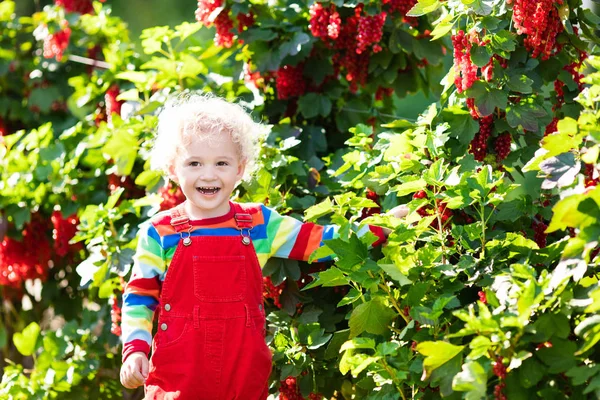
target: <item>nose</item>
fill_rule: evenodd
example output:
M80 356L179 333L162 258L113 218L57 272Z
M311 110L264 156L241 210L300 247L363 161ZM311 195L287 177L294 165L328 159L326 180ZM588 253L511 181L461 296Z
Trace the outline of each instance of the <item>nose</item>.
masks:
M200 178L204 180L212 180L216 179L216 172L214 167L210 165L206 165L201 169Z

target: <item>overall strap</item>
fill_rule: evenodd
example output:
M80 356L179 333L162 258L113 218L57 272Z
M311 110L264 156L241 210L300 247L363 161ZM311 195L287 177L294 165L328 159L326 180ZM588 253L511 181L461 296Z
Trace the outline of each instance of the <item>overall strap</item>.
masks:
M253 219L251 214L244 211L240 205L236 203L232 203L234 208L235 213L234 218L238 229L253 229Z
M190 231L192 227L189 222L189 218L186 214L182 206L178 206L170 210L171 218L170 224L175 230L175 231L179 233L183 231Z

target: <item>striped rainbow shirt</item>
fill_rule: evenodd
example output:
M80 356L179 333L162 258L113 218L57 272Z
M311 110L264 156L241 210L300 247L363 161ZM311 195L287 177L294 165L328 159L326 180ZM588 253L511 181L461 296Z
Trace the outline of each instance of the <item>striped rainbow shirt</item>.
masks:
M130 279L124 290L122 310L122 324L123 362L131 353L140 351L149 354L152 338L152 325L155 311L159 303L160 290L179 240L180 236L170 224L170 213L166 211L158 214L142 225L138 233L138 243ZM261 204L239 204L244 211L253 216L251 237L262 269L270 257L286 258L306 261L312 252L323 245L323 241L337 237L338 227L334 225L323 226L311 223L304 223L292 217L279 215L276 211ZM201 220L191 220L192 229L191 236L239 236L234 217L234 207L228 213L220 217ZM366 226L357 233L361 236L370 230L380 238L374 246L385 240L382 228Z

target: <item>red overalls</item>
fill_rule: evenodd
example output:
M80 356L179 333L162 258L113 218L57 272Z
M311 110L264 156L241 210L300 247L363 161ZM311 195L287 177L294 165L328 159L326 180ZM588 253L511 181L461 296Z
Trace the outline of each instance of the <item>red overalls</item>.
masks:
M265 342L265 315L262 296L263 279L261 269L249 235L252 225L252 215L243 212L239 205L234 203L236 225L241 234L234 236L200 236L190 237L191 225L182 208L174 209L171 213L171 224L181 237L162 285L159 307L158 329L153 341L149 375L145 383L146 400L165 399L196 400L265 400L268 395L268 380L271 369L271 353Z

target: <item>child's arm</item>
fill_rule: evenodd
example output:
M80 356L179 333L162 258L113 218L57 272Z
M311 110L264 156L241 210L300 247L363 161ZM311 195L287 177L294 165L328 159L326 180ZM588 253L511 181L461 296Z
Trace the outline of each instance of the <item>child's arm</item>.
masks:
M270 246L270 256L274 257L285 258L307 261L312 252L323 245L323 241L336 238L338 237L338 231L339 227L336 225L319 225L312 223L304 223L294 218L280 215L275 211L263 205L263 214ZM380 238L372 245L378 245L385 242L388 232L381 228L373 226L364 226L357 233L360 237L370 231ZM408 214L407 206L401 205L389 211L388 214L401 218Z
M158 304L162 278L166 268L163 255L163 251L157 231L151 223L143 224L138 234L138 243L130 279L124 290L122 312L122 334L123 350L122 357L124 363L131 354L140 352L148 356L152 339L152 327L154 312Z

